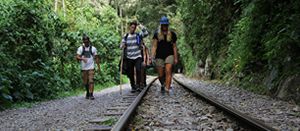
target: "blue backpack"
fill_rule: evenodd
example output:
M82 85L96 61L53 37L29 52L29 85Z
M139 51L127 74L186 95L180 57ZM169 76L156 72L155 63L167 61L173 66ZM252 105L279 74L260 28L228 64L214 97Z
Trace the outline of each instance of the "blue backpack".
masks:
M127 64L126 60L127 62L126 53L127 52L126 47L123 54L123 63L122 70L122 74L127 75L129 74L127 74L128 72L127 68ZM136 35L137 44L140 48L141 44L141 37L137 32ZM124 38L125 42L125 45L127 45L127 39L129 34L127 33ZM121 63L121 60L119 64L119 69L121 69L121 65L120 67Z
M136 35L137 45L140 46L141 44L141 35L140 37L139 33L135 33ZM127 40L129 33L127 33L124 38L125 42L125 44L127 44Z

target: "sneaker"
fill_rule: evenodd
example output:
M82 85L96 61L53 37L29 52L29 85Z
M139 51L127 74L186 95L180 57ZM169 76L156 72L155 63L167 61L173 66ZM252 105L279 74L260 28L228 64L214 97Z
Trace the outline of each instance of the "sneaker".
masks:
M166 92L169 92L171 89L171 87L167 88L166 86L165 88Z
M136 92L136 89L130 89L132 90L129 92L134 93Z
M95 99L92 92L91 94L90 92L90 98L89 96L90 100L94 100Z
M161 86L161 92L164 93L165 91L165 87L163 86Z
M90 96L90 100L94 100L95 99L94 96Z
M142 89L146 86L144 84L141 84L140 88Z
M174 90L170 87L171 88L167 90L167 94L170 96L174 96Z
M137 91L140 92L144 89L141 88L137 88Z

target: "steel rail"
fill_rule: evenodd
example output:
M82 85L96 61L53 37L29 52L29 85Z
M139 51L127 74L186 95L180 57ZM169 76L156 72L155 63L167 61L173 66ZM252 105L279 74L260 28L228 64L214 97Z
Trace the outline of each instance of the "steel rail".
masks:
M278 130L270 126L249 116L226 105L216 100L216 99L209 96L201 92L178 80L174 77L172 78L180 85L197 94L197 95L205 100L211 104L228 113L232 115L238 119L241 120L248 125L258 130L269 131L274 131Z
M128 123L131 117L133 116L136 109L142 99L148 90L151 85L158 79L156 78L155 78L148 84L149 85L145 87L135 99L132 103L123 114L113 127L112 130L113 131L121 131L126 130L126 128L128 125Z

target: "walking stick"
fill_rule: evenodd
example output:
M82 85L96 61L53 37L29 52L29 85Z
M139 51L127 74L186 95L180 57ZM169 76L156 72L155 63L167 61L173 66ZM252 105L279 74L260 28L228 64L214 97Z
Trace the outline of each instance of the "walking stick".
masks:
M122 95L122 78L123 64L124 50L124 48L122 48L121 56L121 60L120 71L120 95Z

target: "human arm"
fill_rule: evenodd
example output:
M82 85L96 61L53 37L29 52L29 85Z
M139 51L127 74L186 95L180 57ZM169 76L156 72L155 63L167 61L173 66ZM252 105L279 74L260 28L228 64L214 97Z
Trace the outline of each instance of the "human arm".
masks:
M84 56L81 55L82 51L82 49L80 46L77 50L76 59L79 61L83 61L85 64L87 61L86 57L85 59Z
M147 29L144 25L140 24L139 27L141 30L142 31L138 34L143 38L146 37L150 34L149 33Z
M158 43L157 39L153 39L151 53L151 55L149 59L150 61L150 63L152 63L154 58L155 58L157 47L157 41Z
M146 47L144 44L142 47L143 51L142 49L143 53L143 57L144 55L143 60L143 65L146 65L147 64L147 60Z
M92 47L92 51L93 57L94 58L97 65L99 74L101 73L100 62L100 57L97 52L97 49L94 47Z
M125 35L124 35L121 41L120 48L120 49L124 49L126 46L126 42L125 38L127 34Z
M150 55L149 50L146 46L145 51L145 53L147 57L146 58L146 63L147 61L146 65L149 65L150 63Z
M175 32L172 32L172 42L173 48L174 60L174 64L177 64L178 62L178 55L176 42L177 40L177 36Z
M178 62L178 58L177 47L176 43L173 43L173 47L174 57L174 64L177 64Z
M100 59L99 55L95 55L96 62L98 69L100 75L101 72L100 63Z

